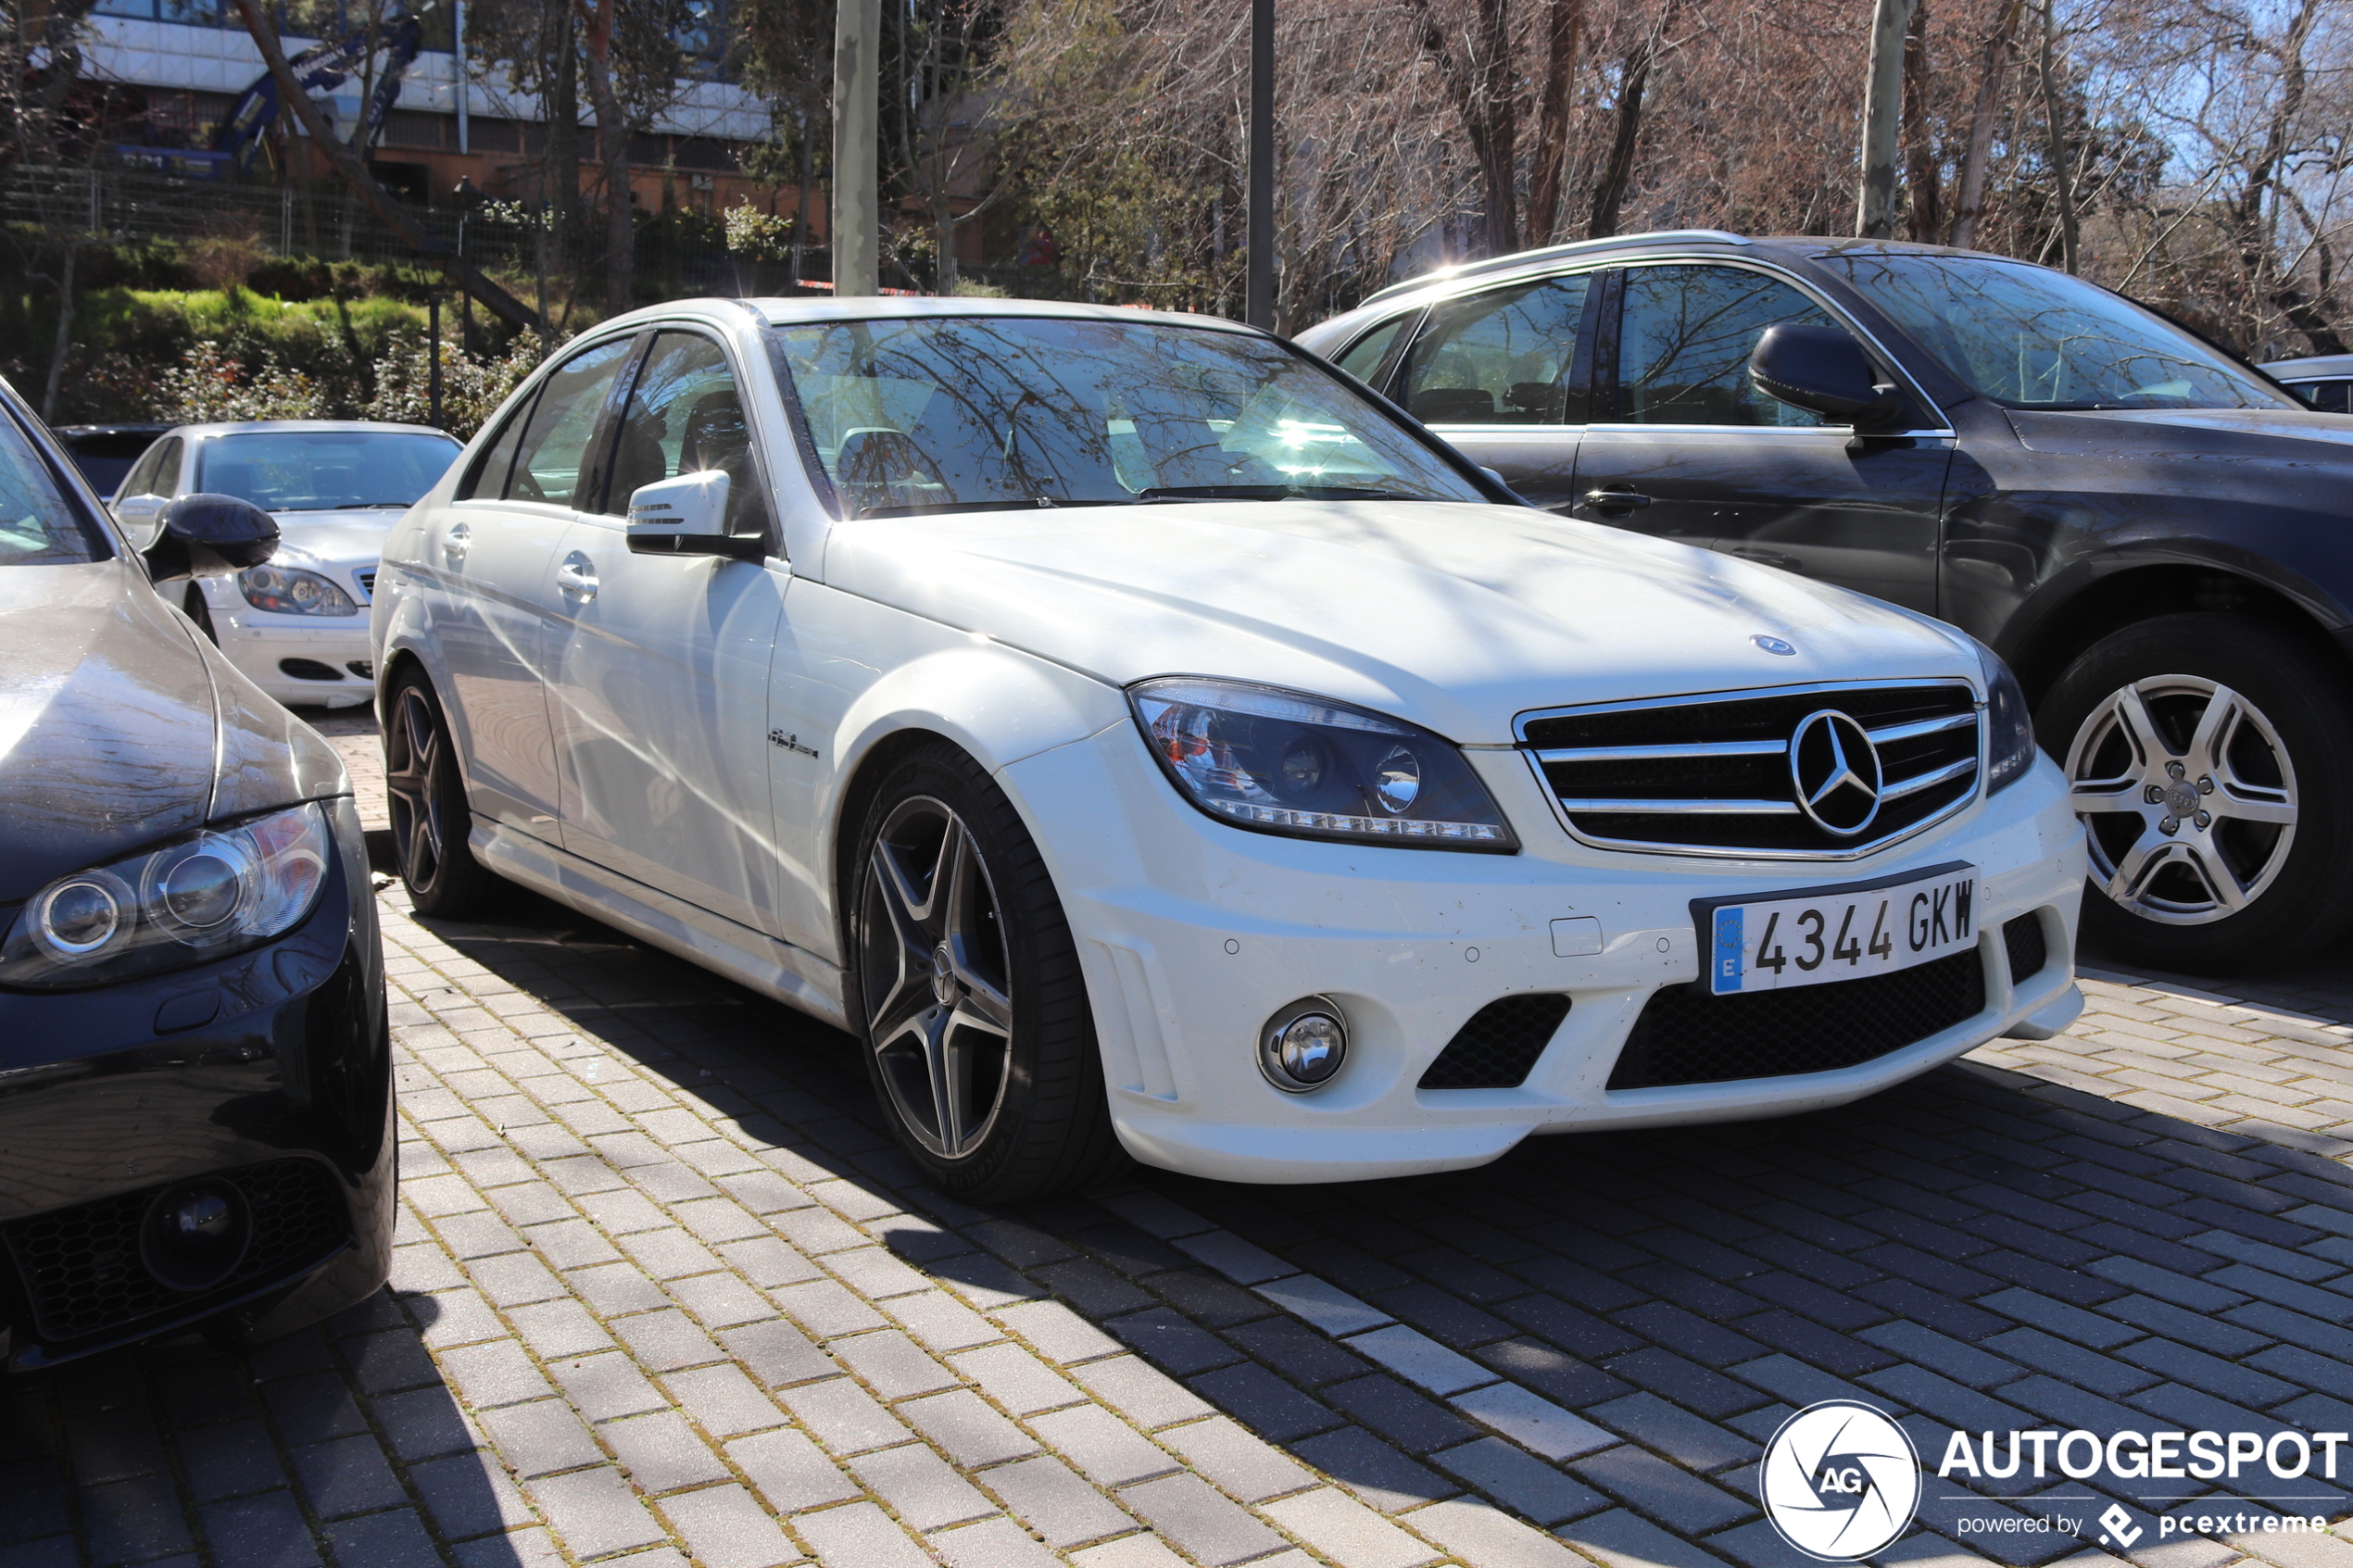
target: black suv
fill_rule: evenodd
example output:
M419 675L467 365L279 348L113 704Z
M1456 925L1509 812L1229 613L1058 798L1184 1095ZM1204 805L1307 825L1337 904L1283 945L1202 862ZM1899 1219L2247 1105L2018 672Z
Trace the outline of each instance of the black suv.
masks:
M1462 267L1390 288L1298 339L1390 396L1541 508L1718 550L1850 587L1961 625L2007 659L2031 694L2043 743L2066 769L2091 840L2086 935L2122 956L2171 968L2213 969L2309 950L2353 924L2353 418L2313 411L2240 360L2118 295L2052 270L1982 254L1881 241L1770 239L1697 230L1570 245Z

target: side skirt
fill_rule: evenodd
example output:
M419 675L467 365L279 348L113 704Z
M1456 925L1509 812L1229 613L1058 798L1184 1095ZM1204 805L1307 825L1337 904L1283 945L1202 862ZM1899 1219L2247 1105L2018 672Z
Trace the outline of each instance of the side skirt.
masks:
M473 854L487 868L589 916L622 928L660 947L838 1028L848 1028L839 968L803 949L786 944L502 825L477 818L469 841Z

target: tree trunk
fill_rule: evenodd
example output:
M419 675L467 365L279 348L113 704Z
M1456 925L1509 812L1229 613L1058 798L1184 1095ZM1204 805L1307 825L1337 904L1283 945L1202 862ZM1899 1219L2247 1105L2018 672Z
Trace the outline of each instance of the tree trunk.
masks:
M1587 232L1589 238L1605 238L1618 232L1621 207L1629 186L1640 132L1647 80L1661 32L1655 30L1638 44L1622 64L1611 146L1601 181L1596 185Z
M618 314L631 308L635 232L629 173L630 126L613 84L611 57L614 26L620 0L576 0L587 25L584 35L587 85L596 122L606 192L606 314Z
M797 115L799 162L796 206L788 266L787 288L795 293L799 289L806 246L806 233L810 211L810 190L813 176L813 146L811 137L811 116L802 111Z
M547 96L543 168L544 197L550 224L548 239L555 270L567 270L567 258L578 250L581 224L578 69L574 16L570 6L559 2L548 10L551 76Z
M1994 137L2009 77L2014 36L2023 0L2009 0L1984 45L1979 88L1971 117L1966 150L1959 172L1955 215L1948 244L1960 248L1974 248L1982 214L1986 176L1991 160Z
M69 346L75 309L76 265L79 245L73 238L64 240L58 283L58 317L51 364L49 368L41 410L44 420L54 420Z
M2294 123L2304 106L2309 87L2304 54L2321 0L2304 0L2288 27L2280 50L2282 82L2280 96L2273 107L2263 146L2250 166L2247 184L2235 205L2242 261L2254 290L2281 310L2290 325L2305 335L2316 354L2346 353L2343 341L2325 316L2290 277L2273 275L2276 270L2275 224L2266 220L2266 205L2289 157Z
M1926 42L1927 0L1913 0L1904 50L1904 132L1909 207L1907 223L1911 238L1925 243L1938 243L1944 232L1943 192L1929 124L1928 94L1931 74Z
M1547 12L1548 56L1547 71L1540 99L1536 145L1531 174L1526 238L1530 245L1545 245L1553 242L1560 213L1562 187L1566 175L1570 114L1580 44L1585 0L1550 0Z
M2045 107L2047 157L2052 167L2058 217L2062 268L2071 275L2079 270L2079 240L2070 163L2065 131L2066 115L2057 79L2057 41L2055 0L2043 0L2043 23L2039 55L2039 75Z
M1882 239L1893 237L1897 173L1901 138L1904 52L1909 0L1875 0L1865 95L1860 168L1855 232L1858 237Z
M1488 132L1478 149L1482 169L1489 254L1504 256L1519 248L1516 200L1517 77L1512 53L1507 0L1479 0L1482 91Z

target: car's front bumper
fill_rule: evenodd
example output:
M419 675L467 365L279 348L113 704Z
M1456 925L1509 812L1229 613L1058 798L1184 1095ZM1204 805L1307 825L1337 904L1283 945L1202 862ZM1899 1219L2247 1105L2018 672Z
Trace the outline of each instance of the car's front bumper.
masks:
M318 908L303 924L278 941L210 964L83 992L0 991L0 1372L25 1372L211 1321L265 1338L361 1299L381 1286L389 1269L396 1159L383 964L364 847L352 799L327 801L340 852ZM198 1177L223 1177L238 1187L254 1220L245 1259L224 1283L190 1293L163 1287L123 1237L154 1194Z
M257 609L245 601L233 575L204 580L201 586L218 645L233 665L278 701L291 705L342 707L370 701L373 693L370 617L365 604L356 615L341 617L288 615Z
M2071 957L2083 869L2081 832L2052 764L1937 829L1857 862L1794 864L1600 852L1570 841L1520 758L1507 751L1471 755L1524 840L1516 856L1350 846L1272 836L1218 823L1180 800L1127 724L1010 765L1000 777L1038 832L1086 969L1114 1120L1128 1149L1147 1163L1238 1182L1295 1182L1385 1177L1486 1163L1531 1134L1781 1115L1847 1102L1905 1080L2013 1028L2064 1026L2074 994ZM1605 1086L1630 1032L1655 991L1694 982L1702 965L1691 900L1886 878L1957 860L1978 867L1984 1006L1968 1020L1852 1067L1787 1075L1617 1091ZM1421 1074L1473 1014L1498 998L1530 992L1567 995L1571 1010L1525 1081L1516 1088L1419 1089ZM1307 1095L1277 1091L1257 1067L1259 1031L1277 1009L1315 994L1337 999L1351 1027L1350 1057L1335 1080ZM2014 985L2002 940L2003 922L2032 912L2042 922L2050 962ZM1604 941L1591 958L1555 954L1553 921L1598 917Z

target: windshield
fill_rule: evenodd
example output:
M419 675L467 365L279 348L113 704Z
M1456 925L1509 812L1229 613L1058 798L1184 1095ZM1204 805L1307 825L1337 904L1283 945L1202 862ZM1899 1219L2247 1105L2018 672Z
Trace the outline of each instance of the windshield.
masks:
M2296 405L2196 338L2113 294L2074 277L2033 265L1986 257L1869 253L1828 256L1822 259L1972 389L2011 408L2048 409L2293 408Z
M0 414L0 565L85 562L100 558L93 538L57 485L47 465L11 418Z
M238 496L274 512L375 508L406 508L433 486L462 448L450 438L416 433L356 431L277 431L217 436L202 444L195 490Z
M1047 318L949 317L781 327L774 334L824 470L853 517L1019 507L1127 505L1209 499L1360 498L1481 501L1479 490L1409 431L1315 363L1265 338L1212 329Z

